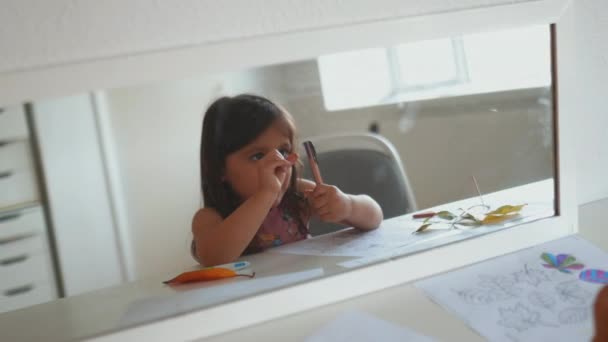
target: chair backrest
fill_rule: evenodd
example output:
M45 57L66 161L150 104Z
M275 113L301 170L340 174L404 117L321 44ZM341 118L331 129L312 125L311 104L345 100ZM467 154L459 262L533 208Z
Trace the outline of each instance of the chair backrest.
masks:
M315 146L322 176L324 183L336 186L346 193L368 195L378 202L382 208L385 219L405 214L416 210L415 198L397 151L389 141L379 135L369 134L343 134L339 135L311 137L303 140L311 140ZM343 228L343 226L313 220L310 224L311 235L325 234ZM303 148L301 154L304 165L303 172L303 178L311 179L311 173L307 158Z

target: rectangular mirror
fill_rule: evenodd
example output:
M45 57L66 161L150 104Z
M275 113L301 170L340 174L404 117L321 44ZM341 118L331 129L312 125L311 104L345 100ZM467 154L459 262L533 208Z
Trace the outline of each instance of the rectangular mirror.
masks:
M556 213L555 89L552 60L552 32L548 24L323 55L316 58L173 81L104 90L3 108L0 118L0 205L0 256L2 288L0 327L18 319L78 322L95 319L96 324L78 326L70 333L80 338L123 329L367 266L392 260L552 216ZM314 141L325 183L337 186L345 193L370 195L381 206L385 219L378 229L366 232L312 218L307 240L286 244L270 236L272 248L240 258L251 263L255 277L170 287L160 282L198 265L191 255L191 221L196 211L203 206L199 168L201 129L204 111L215 98L244 93L257 94L280 104L294 117L298 141ZM304 151L299 150L302 177L312 179ZM121 298L104 302L98 311L86 309L92 299ZM79 312L79 319L59 314L56 310ZM91 268L99 270L94 278L86 276Z

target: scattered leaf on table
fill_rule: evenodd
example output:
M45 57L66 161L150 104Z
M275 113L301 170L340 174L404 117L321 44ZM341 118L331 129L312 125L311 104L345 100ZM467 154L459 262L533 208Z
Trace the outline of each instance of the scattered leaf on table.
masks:
M194 282L215 280L240 276L245 276L251 278L255 276L255 273L251 275L245 274L238 274L233 270L225 268L219 267L214 267L210 268L206 268L198 270L186 272L182 273L174 278L164 282L166 284L180 284Z
M488 215L480 222L485 225L496 224L516 217L520 215L519 214L501 215L495 215L491 214L493 215Z
M452 220L456 218L456 215L448 211L440 211L435 215L442 219L448 220Z
M506 205L502 206L495 210L488 213L486 214L489 215L505 215L517 213L521 211L521 209L527 204L523 204L521 205L515 205L517 206L510 205Z
M464 213L466 214L462 215L462 218L466 220L470 220L475 222L479 224L481 223L481 220L477 218L473 215L470 213Z
M456 224L469 227L477 227L482 225L481 221L472 221L468 220L470 221L461 221Z
M429 224L424 224L418 228L415 232L412 233L416 234L414 233L419 233L425 231L427 229L431 226L430 222Z

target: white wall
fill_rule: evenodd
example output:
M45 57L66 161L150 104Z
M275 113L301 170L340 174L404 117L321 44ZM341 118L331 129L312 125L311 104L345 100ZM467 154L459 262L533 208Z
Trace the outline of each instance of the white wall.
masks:
M577 192L579 203L582 204L608 197L608 98L607 94L608 84L608 15L608 2L604 0L576 0L571 3L571 10L574 16L573 48L571 52L577 64L575 76L568 80L573 83L568 89L572 89L577 100L578 106L573 114L577 116L577 183Z
M4 29L0 31L0 45L2 49L0 56L0 72L16 71L118 56L132 55L175 48L181 48L216 41L340 25L345 23L362 22L484 7L534 1L530 0L429 0L425 1L409 0L375 0L370 11L370 0L353 0L349 1L333 0L265 0L261 1L241 0L183 0L178 2L150 0L129 1L117 0L94 1L69 0L41 1L3 0L0 22ZM224 15L209 15L209 13L224 13Z

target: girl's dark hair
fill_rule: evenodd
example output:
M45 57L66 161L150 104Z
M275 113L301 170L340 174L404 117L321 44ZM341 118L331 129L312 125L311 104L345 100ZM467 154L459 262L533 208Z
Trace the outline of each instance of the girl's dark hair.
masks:
M285 124L292 148L295 148L295 126L292 116L286 111L271 101L263 97L249 94L243 94L233 97L222 97L214 101L209 107L204 115L200 153L200 166L202 190L205 207L214 208L224 219L228 216L241 204L241 200L228 183L222 180L225 169L227 156L245 146L254 140L276 121L281 119ZM303 208L301 198L296 189L297 168L294 164L289 186L282 201L282 205L289 215L298 221L298 226L305 227L303 220L300 214Z

